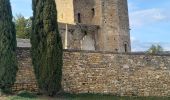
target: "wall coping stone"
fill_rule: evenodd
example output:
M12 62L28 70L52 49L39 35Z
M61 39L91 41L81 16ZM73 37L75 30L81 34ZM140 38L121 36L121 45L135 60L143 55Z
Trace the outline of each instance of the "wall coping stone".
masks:
M136 52L122 53L113 52L107 51L100 51L86 50L82 50L68 49L63 49L64 52L73 52L86 53L94 53L107 54L113 54L126 55L135 55L133 56L138 55L152 56L170 56L170 53L164 54L160 54L162 53L158 54L148 54L144 52ZM32 48L28 47L17 47L17 49L22 50L29 50Z

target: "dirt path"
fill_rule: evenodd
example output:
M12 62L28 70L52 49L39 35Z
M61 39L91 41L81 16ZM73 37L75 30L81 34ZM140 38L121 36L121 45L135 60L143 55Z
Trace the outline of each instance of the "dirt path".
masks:
M0 96L0 100L7 100L7 97L5 96Z
M59 98L55 97L54 98L46 96L39 96L35 99L42 100L67 100L63 98ZM7 96L3 95L5 96L0 96L0 100L9 100L9 97L14 97L12 96Z

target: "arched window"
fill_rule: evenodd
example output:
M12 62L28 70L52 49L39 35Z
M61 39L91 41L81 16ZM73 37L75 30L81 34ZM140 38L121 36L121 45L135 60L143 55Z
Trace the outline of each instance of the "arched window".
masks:
M127 44L124 44L124 45L125 52L129 52L127 50Z
M123 45L125 53L129 52L128 51L128 42L125 42L123 43L124 47Z

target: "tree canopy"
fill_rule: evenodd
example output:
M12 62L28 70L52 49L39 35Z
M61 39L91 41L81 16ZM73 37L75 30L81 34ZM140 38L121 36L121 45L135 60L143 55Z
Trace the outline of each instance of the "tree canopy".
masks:
M16 34L18 38L25 38L23 39L27 38L26 39L30 38L32 23L32 22L31 18L25 18L23 15L19 14L15 16L17 17L14 18L14 22L16 27Z
M163 51L163 50L162 46L158 45L153 45L148 49L147 53L156 54L157 54Z

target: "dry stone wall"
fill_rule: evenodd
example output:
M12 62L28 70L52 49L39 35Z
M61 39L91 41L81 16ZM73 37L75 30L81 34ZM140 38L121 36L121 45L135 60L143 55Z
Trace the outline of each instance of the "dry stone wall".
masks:
M28 48L18 48L17 51L18 66L19 68L16 79L16 81L12 89L13 89L14 92L16 92L20 91L25 90L33 92L37 92L38 91L38 87L34 73L32 65L32 63L30 55L30 49Z
M64 50L64 54L63 79L62 78L63 89L65 92L74 93L95 93L108 94L124 96L128 95L129 96L133 95L134 96L170 96L170 55L148 55L135 53L131 54L119 54L108 52L104 52L82 51ZM25 89L30 90L29 84L31 88L37 90L37 87L32 67L30 60L30 56L28 52L30 50L23 49L18 51L20 51L18 55L25 59L19 58L20 68L17 79L15 89L17 85L20 89L17 90ZM28 55L24 57L20 55ZM25 88L21 88L21 86L25 86Z

